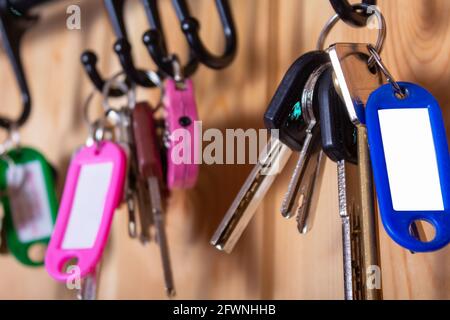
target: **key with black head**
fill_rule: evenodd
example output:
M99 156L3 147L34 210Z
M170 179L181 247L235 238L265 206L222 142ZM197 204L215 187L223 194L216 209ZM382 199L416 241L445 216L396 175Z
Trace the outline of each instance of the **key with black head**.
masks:
M293 150L299 152L302 150L307 134L307 124L302 113L301 99L304 87L310 76L316 69L330 61L328 55L323 51L318 50L309 52L303 55L294 62L289 69L281 82L266 111L264 117L264 122L267 129L279 129L279 139L286 145Z
M211 244L220 250L231 252L240 237L275 179L276 175L284 168L293 150L300 151L306 138L306 123L302 115L301 98L304 87L310 75L316 68L329 61L328 55L322 51L313 51L303 55L295 61L284 76L271 101L264 116L265 125L269 129L279 129L279 131L272 130L272 137L265 149L260 156L257 164L248 177L223 219L211 240Z
M323 160L320 139L320 125L319 108L317 99L318 91L317 89L322 73L331 67L330 61L316 68L309 77L302 92L301 104L303 119L307 125L306 130L306 137L293 174L288 186L288 190L283 200L281 211L283 216L289 218L297 212L297 222L299 233L305 233L311 228L312 220L312 214L315 210L315 205L318 200L318 190L320 186L320 179L323 168Z
M320 117L321 121L320 124L322 147L325 153L332 161L336 162L344 160L357 165L357 146L356 127L350 120L347 114L345 105L335 88L333 69L330 68L323 73L318 93Z

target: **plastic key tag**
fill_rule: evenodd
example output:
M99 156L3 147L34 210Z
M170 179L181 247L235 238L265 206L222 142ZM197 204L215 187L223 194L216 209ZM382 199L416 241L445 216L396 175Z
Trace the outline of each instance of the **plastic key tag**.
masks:
M400 245L415 252L427 252L440 249L450 242L450 159L443 118L438 103L430 93L418 85L403 82L398 84L406 91L406 96L403 100L397 97L389 84L384 85L372 93L367 104L366 111L369 145L381 216L384 226L389 235ZM427 242L422 242L411 235L410 228L412 223L417 221L425 221L431 224L435 230L435 238Z
M67 263L75 260L79 270L79 274L82 278L93 272L100 259L108 238L114 212L121 202L124 185L126 168L126 156L123 150L115 143L106 141L94 146L81 148L71 161L66 180L62 199L54 232L50 241L45 262L48 273L57 280L64 281L72 275L64 270Z
M185 79L184 88L178 88L176 83L172 78L165 81L165 104L167 115L167 127L169 134L169 144L167 162L168 160L167 177L167 185L170 190L180 188L190 188L195 185L198 177L199 169L196 159L199 153L199 133L195 132L195 123L198 119L197 109L195 99L192 81L189 79Z
M43 266L45 251L50 238L56 218L57 206L53 175L50 166L42 154L31 148L22 147L13 150L2 156L0 167L0 184L3 191L2 202L5 218L4 218L6 239L9 251L21 262L26 265L33 266Z

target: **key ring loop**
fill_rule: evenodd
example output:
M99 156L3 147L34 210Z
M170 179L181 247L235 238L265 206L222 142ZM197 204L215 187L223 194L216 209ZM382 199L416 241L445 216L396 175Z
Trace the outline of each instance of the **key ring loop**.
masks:
M380 70L385 76L387 80L391 85L392 86L396 96L401 99L402 99L406 98L407 92L401 88L397 81L395 79L389 71L383 62L382 59L377 51L373 46L369 44L367 47L370 53L373 60Z
M128 102L128 108L133 109L136 103L136 94L135 90L136 88L134 83L131 84L131 86L127 85L126 81L120 81L118 80L120 76L125 76L124 71L117 73L107 80L102 90L102 94L104 98L102 104L106 114L107 113L112 110L118 110L109 104L109 100L110 96L109 95L112 88L117 88L125 94L127 94Z
M95 144L99 151L101 141L103 141L105 136L107 120L107 112L101 117L93 121L89 120L89 107L92 100L96 92L96 88L94 88L85 101L83 108L83 118L85 122L88 127L89 131L88 137L86 141L86 145L89 146ZM109 110L114 110L113 108Z
M387 29L385 19L379 8L375 6L371 6L363 3L351 5L356 10L363 10L368 13L372 13L376 17L378 26L378 37L376 43L374 47L376 51L380 54L382 51L386 37ZM321 32L318 40L317 45L318 50L324 50L325 42L326 39L329 34L338 21L341 20L338 14L335 14L329 19L324 27ZM374 62L373 57L369 57L369 66L372 66Z

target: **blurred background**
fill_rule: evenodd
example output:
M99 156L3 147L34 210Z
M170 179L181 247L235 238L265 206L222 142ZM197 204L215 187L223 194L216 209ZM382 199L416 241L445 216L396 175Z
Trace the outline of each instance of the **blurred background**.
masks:
M167 217L167 230L178 299L343 299L341 227L337 204L337 181L335 164L328 160L326 167L326 178L321 188L321 198L314 226L310 233L304 236L298 234L294 221L282 219L278 210L297 157L293 158L271 189L232 254L221 253L209 244L209 240L251 169L248 165L205 165L201 167L199 183L193 190L175 192L170 196ZM60 194L71 153L85 141L88 131L82 119L82 105L93 88L80 63L80 54L87 48L95 50L99 57L99 68L104 75L112 75L121 69L112 47L115 39L101 0L67 0L39 7L40 22L25 35L22 47L22 57L33 100L33 109L30 119L20 132L22 143L39 149L58 170ZM290 65L298 56L314 48L321 29L333 12L328 0L230 0L239 37L238 55L231 66L217 72L201 66L193 78L200 116L204 128L263 128L262 116L279 82ZM450 133L450 93L448 89L450 77L450 0L379 0L379 6L387 19L388 35L382 57L397 79L419 83L433 93L439 101ZM159 250L154 242L144 246L128 237L126 212L123 208L116 212L108 245L103 258L99 299L166 299ZM383 290L385 299L450 299L450 247L431 254L412 254L394 243L380 227ZM44 268L24 267L11 256L0 256L0 299L73 299L73 293L49 277ZM126 21L136 64L146 69L155 67L140 38L149 25L139 0L129 0L126 9ZM219 52L224 44L220 22L212 0L190 0L192 11L201 22L201 34L212 51ZM2 115L15 116L22 110L14 76L4 52L0 50L0 111ZM182 53L180 58L185 62L187 45L169 0L160 0L162 17L170 50ZM329 36L329 42L348 41L375 42L377 32L368 28L355 29L340 23ZM81 30L66 29L67 7L74 4L81 7ZM138 97L156 104L159 94L157 89L145 90L139 89ZM95 102L100 112L100 98Z

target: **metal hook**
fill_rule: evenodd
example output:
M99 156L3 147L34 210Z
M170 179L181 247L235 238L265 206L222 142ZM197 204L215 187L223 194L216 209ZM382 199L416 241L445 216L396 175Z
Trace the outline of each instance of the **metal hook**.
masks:
M233 60L237 51L237 34L235 28L233 17L228 0L216 0L216 7L218 11L223 28L225 39L225 48L222 55L213 55L204 45L199 35L200 24L196 18L192 17L186 0L171 0L174 6L183 31L189 43L192 50L200 62L209 67L215 69L221 69L227 67Z
M14 126L21 126L26 122L31 112L31 97L23 68L20 55L20 48L21 40L26 30L37 21L37 16L22 16L21 13L15 12L7 0L0 0L0 31L1 37L5 51L12 66L18 85L21 94L22 104L22 112L17 120L13 120L2 117L0 117L0 127L8 129Z
M173 78L175 76L173 68L173 55L168 54L167 46L161 21L157 1L159 0L142 0L147 16L151 28L143 34L143 41L150 55L157 66L161 70L167 75ZM182 69L182 73L187 77L193 74L198 68L198 61L194 53L190 49L189 59L186 65Z
M335 11L339 16L341 20L350 25L356 27L363 27L367 25L367 21L370 15L370 12L359 11L346 0L330 0L331 5ZM377 0L363 0L361 4L365 4L369 6L376 5Z
M155 87L155 85L148 77L146 71L139 69L135 67L131 51L131 45L128 40L124 19L124 5L126 0L104 0L104 4L106 9L115 34L118 38L114 44L113 48L117 55L124 71L127 76L128 80L144 87ZM86 50L81 56L81 60L85 70L97 89L101 92L106 82L96 68L97 58L94 52ZM108 95L115 97L124 95L123 91L117 88L111 88Z

